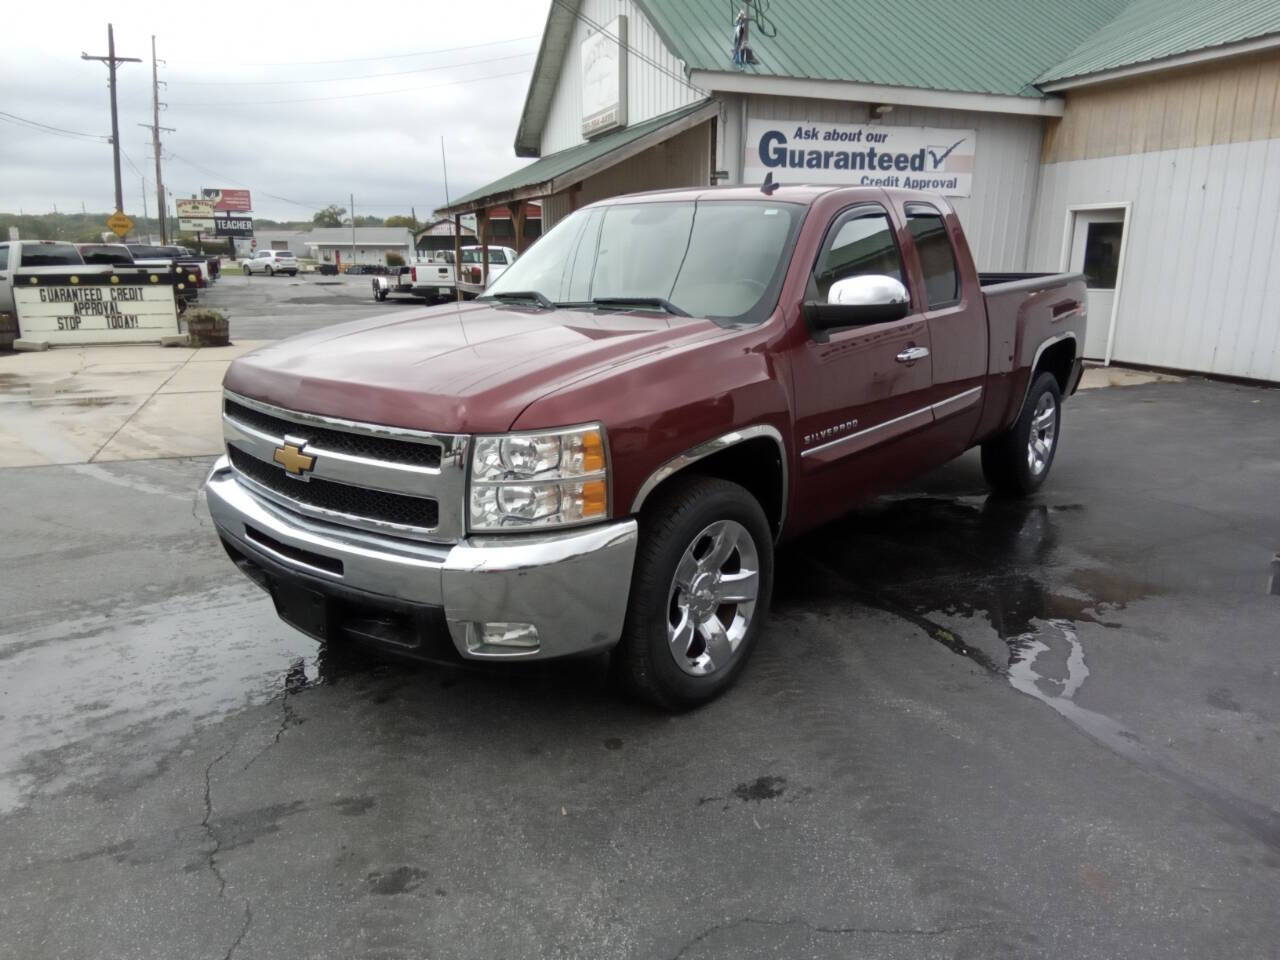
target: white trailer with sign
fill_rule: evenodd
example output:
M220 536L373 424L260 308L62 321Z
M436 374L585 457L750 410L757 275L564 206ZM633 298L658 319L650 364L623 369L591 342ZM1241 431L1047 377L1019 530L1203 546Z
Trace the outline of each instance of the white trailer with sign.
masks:
M86 265L74 245L67 243L22 241L0 244L0 313L16 313L19 338L54 345L154 342L180 334L176 294L183 278L172 269L116 265Z

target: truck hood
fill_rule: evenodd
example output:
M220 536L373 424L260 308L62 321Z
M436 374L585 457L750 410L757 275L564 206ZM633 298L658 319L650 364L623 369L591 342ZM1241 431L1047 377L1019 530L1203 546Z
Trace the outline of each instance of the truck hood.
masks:
M708 320L670 316L650 311L618 312L527 309L485 304L450 305L335 325L259 349L232 362L223 383L232 392L294 410L371 423L445 433L505 432L529 404L550 392L634 358L725 335L727 331Z

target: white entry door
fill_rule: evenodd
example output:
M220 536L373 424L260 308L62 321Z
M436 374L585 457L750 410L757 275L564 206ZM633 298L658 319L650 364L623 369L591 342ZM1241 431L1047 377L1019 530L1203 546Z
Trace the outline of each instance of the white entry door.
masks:
M1105 356L1120 264L1120 254L1123 237L1124 208L1111 209L1080 211L1075 212L1069 264L1070 271L1085 273L1087 287L1087 328L1083 357L1101 361Z

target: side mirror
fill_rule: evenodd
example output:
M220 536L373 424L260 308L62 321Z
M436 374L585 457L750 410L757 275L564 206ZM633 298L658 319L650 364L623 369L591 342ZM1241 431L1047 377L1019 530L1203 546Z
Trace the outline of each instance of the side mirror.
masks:
M884 275L869 274L841 279L831 285L826 303L812 301L804 303L804 313L812 328L816 331L889 322L905 317L909 311L909 295L904 285L897 279Z

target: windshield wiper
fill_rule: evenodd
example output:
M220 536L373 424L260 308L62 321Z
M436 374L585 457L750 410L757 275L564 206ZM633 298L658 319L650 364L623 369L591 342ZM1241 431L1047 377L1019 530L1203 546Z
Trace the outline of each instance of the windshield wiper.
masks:
M546 309L554 309L555 304L539 291L510 291L487 294L476 299L479 300L495 299L502 303L516 303L532 301L540 307Z
M591 302L596 305L607 307L622 306L657 307L673 315L684 317L691 316L687 312L678 307L664 297L595 297Z

